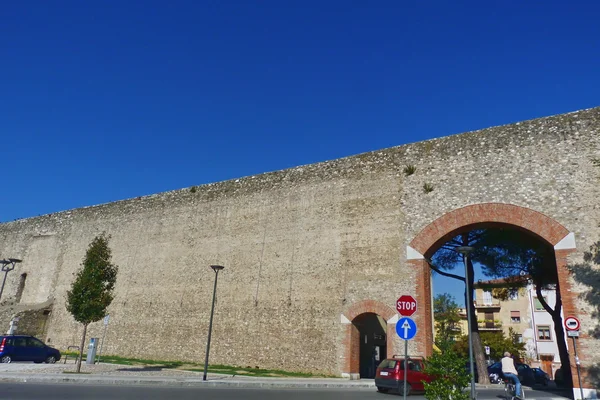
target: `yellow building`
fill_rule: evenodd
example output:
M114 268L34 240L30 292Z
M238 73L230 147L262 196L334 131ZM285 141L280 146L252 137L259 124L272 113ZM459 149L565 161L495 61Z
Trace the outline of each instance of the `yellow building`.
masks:
M530 301L526 288L502 288L507 284L505 280L496 280L480 281L475 284L474 306L476 311L478 327L480 332L490 331L493 332L503 332L507 337L511 328L516 334L520 336L520 340L524 341L523 336L531 326ZM507 291L505 300L500 300L493 295L493 288L500 288Z

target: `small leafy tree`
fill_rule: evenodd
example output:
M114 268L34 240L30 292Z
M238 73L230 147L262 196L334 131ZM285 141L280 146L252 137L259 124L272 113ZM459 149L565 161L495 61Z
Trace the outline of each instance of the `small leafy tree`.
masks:
M77 273L76 278L67 294L67 309L78 323L83 324L83 332L79 354L77 361L77 374L81 369L82 354L85 343L87 328L90 323L100 320L105 316L107 308L113 300L113 292L119 267L111 263L111 251L108 245L109 237L103 233L95 238L90 244L83 260L82 267Z
M425 372L436 378L430 383L424 382L425 394L425 398L429 400L468 400L471 394L465 390L470 385L470 374L466 372L467 359L454 350L452 342L446 341L438 344L440 351L435 353L425 361Z
M434 317L436 328L436 343L449 341L454 339L460 332L457 328L461 320L459 312L459 308L453 296L447 293L442 293L434 297Z
M511 328L509 328L509 332L507 336L502 332L482 332L480 336L481 336L482 345L490 347L490 358L493 360L500 360L506 351L523 358L526 355L525 344L520 342L517 333ZM454 350L464 357L468 356L468 336L464 336L454 344Z

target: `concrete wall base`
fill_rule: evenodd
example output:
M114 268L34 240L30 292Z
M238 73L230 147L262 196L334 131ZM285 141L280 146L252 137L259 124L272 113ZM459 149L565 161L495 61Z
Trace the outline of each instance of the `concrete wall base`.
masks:
M345 378L351 380L359 380L360 378L360 374L358 373L343 373L341 374L342 378Z
M599 399L598 394L599 394L597 390L595 389L589 389L583 388L583 392L584 398L586 400L590 400ZM576 400L582 400L581 394L581 390L578 388L573 388L573 398Z

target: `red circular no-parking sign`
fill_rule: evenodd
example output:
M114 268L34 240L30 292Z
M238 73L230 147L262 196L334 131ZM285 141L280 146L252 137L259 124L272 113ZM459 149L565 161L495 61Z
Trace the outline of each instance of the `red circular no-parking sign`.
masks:
M565 318L564 322L565 328L569 331L578 331L580 328L580 322L576 317L570 316L566 318Z
M417 303L413 296L409 295L403 295L399 297L396 303L396 308L400 315L405 316L412 316L416 312L417 308Z

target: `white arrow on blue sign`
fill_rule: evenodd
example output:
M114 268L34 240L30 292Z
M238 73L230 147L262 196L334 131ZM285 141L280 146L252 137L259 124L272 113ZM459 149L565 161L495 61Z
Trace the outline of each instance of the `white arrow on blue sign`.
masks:
M417 332L417 328L416 324L412 318L404 317L399 319L396 325L396 331L399 337L404 340L410 340L414 338Z

